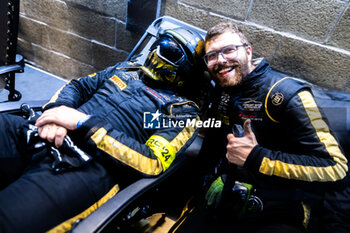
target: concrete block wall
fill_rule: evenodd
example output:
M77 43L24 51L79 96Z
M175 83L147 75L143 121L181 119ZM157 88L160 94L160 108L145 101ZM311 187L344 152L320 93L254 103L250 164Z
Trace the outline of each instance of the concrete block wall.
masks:
M171 16L192 24L206 30L217 23L224 21L231 21L237 24L247 36L253 47L253 52L256 57L263 56L269 61L273 68L293 76L306 79L323 86L350 92L350 0L215 0L166 0L162 6L162 14Z
M208 28L221 21L233 21L242 29L252 44L255 57L263 56L270 62L273 68L293 76L303 78L324 86L346 91L350 91L350 0L199 0L162 0L160 15L168 15L207 30ZM19 51L28 60L33 64L67 79L83 76L124 60L141 36L125 29L127 0L21 0L20 12Z
M105 68L125 59L139 39L140 35L130 32L125 29L127 0L105 0L101 1L85 0L20 0L20 18L18 44L18 52L22 54L29 62L43 69L67 79L79 77Z

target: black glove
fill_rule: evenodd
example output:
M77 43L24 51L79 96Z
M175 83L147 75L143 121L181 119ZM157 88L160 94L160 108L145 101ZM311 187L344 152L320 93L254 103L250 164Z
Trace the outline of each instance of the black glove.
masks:
M38 116L34 110L27 104L21 104L21 110L24 118L25 118L29 121L28 128L25 128L26 139L28 147L28 149L34 153L46 147L49 147L48 150L53 158L52 169L56 172L63 172L67 170L81 167L90 161L93 158L87 154L75 145L68 135L65 136L62 146L59 148L52 147L51 144L44 140L39 136L38 129L36 126L31 124L32 123L34 124Z
M58 173L77 168L81 167L88 163L88 162L92 160L91 156L87 154L75 145L68 135L66 135L64 139L64 141L61 147L59 148L51 147L51 148L50 152L53 157L55 160L52 165L54 172L58 172Z

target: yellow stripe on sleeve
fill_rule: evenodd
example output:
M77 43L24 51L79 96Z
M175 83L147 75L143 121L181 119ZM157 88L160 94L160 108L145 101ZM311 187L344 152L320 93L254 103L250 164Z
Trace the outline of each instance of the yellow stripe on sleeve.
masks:
M181 150L181 149L194 134L196 127L190 126L185 128L170 142L165 142L166 138L160 139L161 136L153 135L146 143L146 145L151 146L150 139L157 139L157 142L164 149L164 146L169 150L168 159L170 155L170 160L164 158L164 161L162 158L162 150L156 149L154 145L150 147L154 152L158 159L154 159L147 157L140 153L134 150L119 142L107 134L107 131L103 128L101 128L94 133L91 138L95 143L99 149L105 152L120 161L143 173L150 175L157 175L166 170L170 165L175 158L176 153Z
M196 122L198 119L199 121L199 117L198 116L195 122L194 120L194 122L193 126L189 125L191 126L186 127L171 141L171 145L172 145L176 154L182 148L193 135L195 133L196 127Z
M139 171L149 175L157 175L161 173L163 169L160 161L156 159L149 158L119 142L112 137L107 135L107 131L102 127L93 134L91 138L96 144L99 149L105 152L120 161L126 164Z
M336 140L330 132L328 126L323 119L321 114L310 92L304 91L298 94L312 125L315 129L317 135L321 143L323 143L327 151L336 164L325 167L319 167L298 165L286 163L278 160L272 160L265 157L262 161L259 171L264 174L269 175L273 175L289 179L293 179L312 182L313 181L317 181L324 182L342 180L346 175L347 170L348 170L346 157L342 153Z

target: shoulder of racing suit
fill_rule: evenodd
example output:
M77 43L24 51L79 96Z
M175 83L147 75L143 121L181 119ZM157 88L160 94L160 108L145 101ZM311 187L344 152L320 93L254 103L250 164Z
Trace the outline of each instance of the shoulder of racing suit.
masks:
M311 91L311 87L306 81L299 79L291 77L285 77L275 82L268 91L265 100L265 111L268 117L275 123L279 123L279 117L283 115L281 114L289 101L289 100L299 92L305 90Z
M350 126L348 122L350 122L350 114L346 114L350 111L350 93L321 87L300 79L290 77L286 77L275 82L270 89L265 100L265 110L270 119L275 122L279 122L279 119L282 115L284 107L292 96L303 90L307 90L311 93L316 105L322 112L326 118L329 125L333 132L337 137L347 157L349 157L350 151L350 140L348 136L350 133Z
M131 80L135 80L139 79L138 69L140 66L139 64L132 62L127 61L118 63L103 70L98 72L92 73L86 76L70 80L57 91L46 104L42 107L43 111L57 106L64 105L70 107L77 108L83 103L89 100L93 94L97 92L98 89L102 87L107 80L110 79L114 80L116 84L123 86L125 81Z

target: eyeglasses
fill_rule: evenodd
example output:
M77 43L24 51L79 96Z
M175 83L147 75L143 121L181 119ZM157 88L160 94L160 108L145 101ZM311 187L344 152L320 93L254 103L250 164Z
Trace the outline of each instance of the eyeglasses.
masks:
M236 51L237 51L239 47L245 47L249 45L245 43L244 44L238 45L229 45L222 48L220 50L212 51L204 55L204 60L207 66L209 67L214 65L217 63L219 54L221 54L225 60L229 60L235 58L237 55Z

